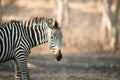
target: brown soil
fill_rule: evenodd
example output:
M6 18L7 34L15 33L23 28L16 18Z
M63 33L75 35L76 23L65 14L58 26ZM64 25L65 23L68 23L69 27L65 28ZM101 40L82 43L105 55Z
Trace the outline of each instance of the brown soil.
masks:
M102 53L95 53L89 54L85 53L83 54L72 54L67 55L63 54L64 56L61 62L57 62L54 60L54 56L50 55L31 55L28 62L29 63L29 67L30 71L31 80L120 80L120 55L108 54L107 55ZM14 67L12 62L6 62L8 63L0 64L0 80L14 80Z

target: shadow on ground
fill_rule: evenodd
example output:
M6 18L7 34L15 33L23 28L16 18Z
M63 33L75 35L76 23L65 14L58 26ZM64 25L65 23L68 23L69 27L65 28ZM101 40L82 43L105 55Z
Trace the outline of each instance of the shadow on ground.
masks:
M120 55L106 54L74 54L68 55L66 54L62 60L61 62L57 62L54 60L54 56L50 55L44 55L30 56L29 59L28 63L32 65L29 65L30 70L31 80L120 80ZM12 61L9 62L0 64L0 80L14 80L14 68Z

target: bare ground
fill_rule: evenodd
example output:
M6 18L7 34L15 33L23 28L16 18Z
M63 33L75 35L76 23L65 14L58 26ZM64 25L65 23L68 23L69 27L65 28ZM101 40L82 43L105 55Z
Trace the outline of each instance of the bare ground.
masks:
M54 61L54 56L50 55L39 55L33 56L33 55L29 57L29 64L31 80L120 80L120 54L115 55L113 54L105 54L101 53L97 54L97 53L90 54L84 53L86 54L73 54L73 52L70 56L70 54L65 54L64 57L61 62L57 63L59 62ZM14 80L14 67L12 62L6 62L8 63L0 64L0 80Z

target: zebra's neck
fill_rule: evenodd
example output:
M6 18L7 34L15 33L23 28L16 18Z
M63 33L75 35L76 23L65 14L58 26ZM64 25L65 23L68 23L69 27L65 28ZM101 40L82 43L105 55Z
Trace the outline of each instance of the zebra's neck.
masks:
M24 35L28 42L31 47L34 47L41 44L46 43L48 41L47 34L47 28L46 24L41 22L42 23L37 24L39 23L35 23L32 21L26 21L22 23L23 25L23 29L24 27L23 31Z

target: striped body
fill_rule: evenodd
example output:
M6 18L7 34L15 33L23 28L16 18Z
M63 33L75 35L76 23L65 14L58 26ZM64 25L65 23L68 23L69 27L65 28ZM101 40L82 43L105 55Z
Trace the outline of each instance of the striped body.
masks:
M38 30L41 30L42 31L38 31L37 27L38 28L41 28L38 26L29 26L29 28L26 23L22 22L18 22L14 21L9 23L4 23L0 24L0 43L1 43L0 47L1 45L0 50L0 62L4 62L12 59L20 55L18 54L17 55L14 53L18 52L17 53L21 53L22 50L26 52L25 53L28 53L32 47L36 46L45 42L47 42L47 35L42 33L45 33L44 29L45 30L43 27L41 29ZM25 26L24 26L25 24L27 25ZM27 55L29 54L25 54Z
M58 24L54 21L50 18L45 18L41 17L43 18L35 18L28 21L12 21L4 23L0 23L0 63L5 62L10 60L14 60L15 64L15 68L16 80L21 80L21 76L22 74L22 80L29 80L29 77L27 65L27 57L31 51L29 50L35 46L42 44L46 42L49 42L51 50L52 48L54 53L56 48L56 44L54 44L54 40L53 40L49 37L51 37L52 30L57 30ZM61 33L60 28L56 33L60 32L61 35ZM54 24L51 29L51 24L54 22ZM59 57L57 53L57 57L59 61ZM51 19L53 22L51 23L50 24ZM56 43L59 43L60 46L60 43L58 42ZM56 40L58 41L60 40ZM61 43L61 40L60 41ZM21 71L21 74L20 73Z

